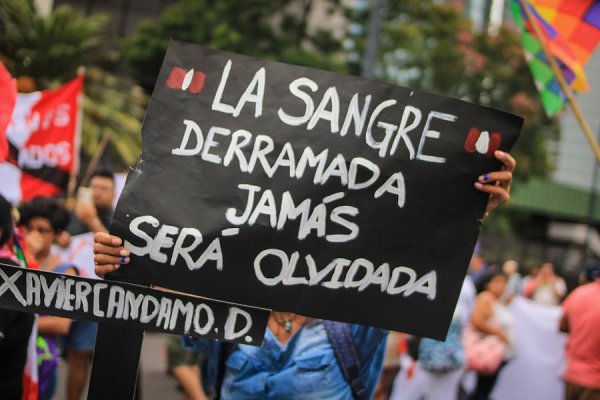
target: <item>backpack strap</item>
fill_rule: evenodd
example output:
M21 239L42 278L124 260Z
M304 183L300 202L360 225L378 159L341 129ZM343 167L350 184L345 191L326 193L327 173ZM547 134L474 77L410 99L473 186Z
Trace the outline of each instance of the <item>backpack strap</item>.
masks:
M349 324L331 321L322 320L329 341L333 349L336 359L345 379L350 386L355 400L366 400L368 395L366 388L360 375L361 366L356 347L351 335Z
M221 345L219 349L219 362L218 367L214 381L214 390L217 400L221 398L221 390L226 373L226 362L230 355L237 350L239 344L228 342L220 342Z

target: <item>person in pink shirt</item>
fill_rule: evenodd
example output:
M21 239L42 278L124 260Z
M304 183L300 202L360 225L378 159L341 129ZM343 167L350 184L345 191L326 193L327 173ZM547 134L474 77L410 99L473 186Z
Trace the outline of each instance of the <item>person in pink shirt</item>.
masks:
M594 400L600 400L600 336L598 332L600 328L600 264L596 264L586 269L587 278L590 282L577 288L567 297L562 306L563 312L559 327L561 331L569 334L566 347L567 366L564 378L566 383L565 394L565 400L589 399Z

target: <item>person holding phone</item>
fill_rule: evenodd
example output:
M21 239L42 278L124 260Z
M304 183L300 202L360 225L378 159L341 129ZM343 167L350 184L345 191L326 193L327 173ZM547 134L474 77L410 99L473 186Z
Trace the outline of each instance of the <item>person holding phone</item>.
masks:
M115 197L115 185L114 174L109 170L98 170L92 175L89 188L83 187L79 189L77 202L75 206L72 221L66 230L73 236L90 233L108 232L114 211L113 204ZM82 395L88 376L94 349L97 327L97 323L89 321L73 321L66 343L66 351L68 363L67 394L67 400L79 400Z

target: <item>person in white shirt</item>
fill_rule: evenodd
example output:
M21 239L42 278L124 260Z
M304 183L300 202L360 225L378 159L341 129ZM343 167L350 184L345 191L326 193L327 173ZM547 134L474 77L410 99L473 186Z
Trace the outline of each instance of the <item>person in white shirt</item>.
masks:
M536 277L528 282L524 290L525 296L530 298L539 304L550 305L558 305L566 293L566 285L563 279L554 272L554 265L549 262L545 262L541 267Z

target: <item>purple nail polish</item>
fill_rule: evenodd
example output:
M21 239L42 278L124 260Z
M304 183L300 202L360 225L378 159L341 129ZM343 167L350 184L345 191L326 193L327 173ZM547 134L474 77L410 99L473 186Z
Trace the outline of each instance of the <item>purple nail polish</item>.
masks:
M485 183L486 182L489 180L489 175L487 174L483 174L482 179Z
M121 264L125 263L126 259L126 257L121 257L120 259L120 263L123 263Z

